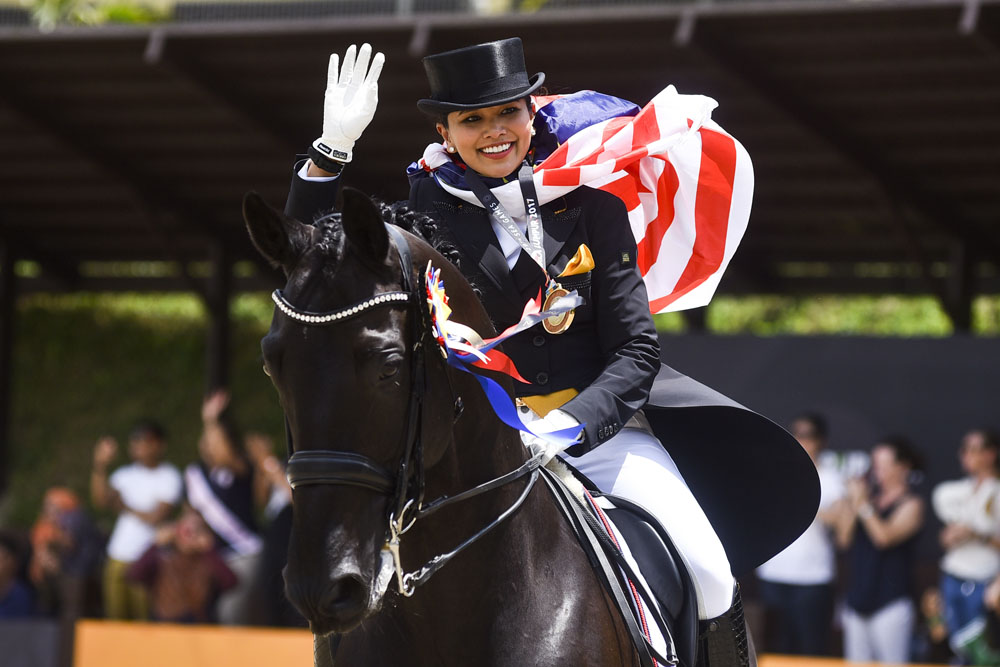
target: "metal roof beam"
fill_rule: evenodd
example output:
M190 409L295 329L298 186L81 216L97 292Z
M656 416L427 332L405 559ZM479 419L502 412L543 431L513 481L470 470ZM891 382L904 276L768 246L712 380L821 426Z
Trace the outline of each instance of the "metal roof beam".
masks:
M786 88L773 81L759 68L752 65L752 57L745 53L737 53L729 46L702 30L694 37L694 41L708 60L713 61L723 70L731 73L754 90L765 100L817 137L856 168L873 179L893 205L915 210L932 222L948 235L962 239L991 254L995 260L1000 260L1000 243L986 234L973 222L960 213L956 204L943 197L928 194L918 179L897 166L891 166L864 142L852 135L821 110L790 94Z
M210 71L201 63L192 63L175 49L169 49L167 34L163 29L155 29L150 33L143 59L146 64L181 80L190 85L212 105L223 109L258 137L266 139L277 153L284 155L300 153L304 148L298 144L297 134L280 127L280 123L263 113L265 107L247 96L245 92L232 85L231 81Z
M74 155L82 159L110 179L126 188L138 218L144 222L161 246L166 257L174 259L178 254L171 239L170 229L162 219L164 213L170 214L182 228L208 240L218 236L220 224L210 215L187 203L164 187L160 180L155 188L146 184L154 182L152 178L142 178L140 168L126 158L108 153L95 141L89 140L85 133L73 131L65 127L57 115L41 105L34 104L19 89L16 80L0 77L0 86L4 91L3 104L24 123L42 134L50 137ZM204 295L204 286L186 274L190 290Z

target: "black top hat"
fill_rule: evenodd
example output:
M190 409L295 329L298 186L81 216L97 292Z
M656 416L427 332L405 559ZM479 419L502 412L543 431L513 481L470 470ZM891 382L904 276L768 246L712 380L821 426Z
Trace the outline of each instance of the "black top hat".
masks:
M525 97L542 85L544 81L544 73L538 73L529 79L525 65L521 38L510 38L432 55L422 59L431 89L431 98L418 100L418 108L425 113L436 116L454 111L474 109L498 105Z

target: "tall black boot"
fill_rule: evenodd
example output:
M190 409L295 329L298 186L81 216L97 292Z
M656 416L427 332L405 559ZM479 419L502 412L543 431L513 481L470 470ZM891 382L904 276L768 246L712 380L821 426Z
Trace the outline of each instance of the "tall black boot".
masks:
M739 585L734 588L733 604L730 609L716 618L699 621L699 633L697 667L757 667L756 656L745 620Z

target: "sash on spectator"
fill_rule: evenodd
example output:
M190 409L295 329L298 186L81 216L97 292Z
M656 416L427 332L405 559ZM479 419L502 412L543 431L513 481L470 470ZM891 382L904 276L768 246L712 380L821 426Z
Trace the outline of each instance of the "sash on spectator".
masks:
M243 522L226 507L213 492L209 482L200 465L192 464L185 469L185 481L187 488L188 501L202 516L211 529L224 540L234 552L240 555L253 555L262 549L262 540L246 527Z

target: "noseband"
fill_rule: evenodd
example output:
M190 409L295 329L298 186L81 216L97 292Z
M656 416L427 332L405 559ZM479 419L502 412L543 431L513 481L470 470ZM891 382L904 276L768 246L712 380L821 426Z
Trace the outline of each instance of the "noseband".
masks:
M424 354L430 319L423 276L414 286L412 256L408 242L395 226L386 223L386 230L396 246L401 267L403 291L384 292L358 303L336 311L320 313L299 310L286 300L281 290L275 290L271 299L286 317L306 325L332 325L377 307L388 306L405 306L412 309L415 331L410 364L410 390L404 436L403 454L395 476L371 458L358 453L332 450L295 451L290 428L286 419L286 434L290 456L287 462L286 473L291 489L315 485L356 486L386 496L393 496L388 517L389 529L384 551L390 553L400 593L408 597L438 569L516 511L523 503L538 477L539 457L532 458L514 471L451 497L443 496L425 504L423 450L421 435L422 408L427 382ZM530 480L517 500L492 522L451 551L435 557L418 571L404 573L400 556L400 539L417 521L446 506L503 486L530 473ZM455 397L455 419L461 414L462 398Z

